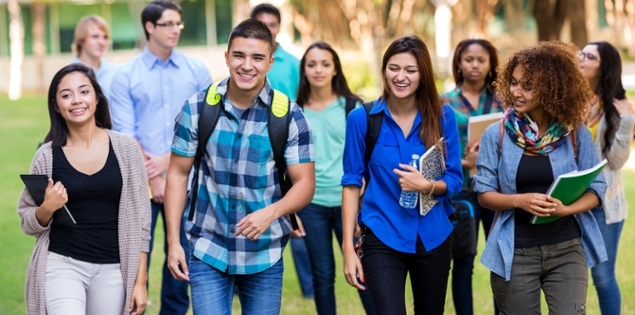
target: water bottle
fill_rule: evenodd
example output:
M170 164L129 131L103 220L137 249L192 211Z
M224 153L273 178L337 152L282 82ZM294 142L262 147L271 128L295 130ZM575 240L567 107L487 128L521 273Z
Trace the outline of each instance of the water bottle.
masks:
M410 209L415 208L417 204L419 193L416 191L404 191L402 190L399 201L399 206ZM417 169L418 169L417 165L419 161L419 155L413 153L412 158L409 165Z

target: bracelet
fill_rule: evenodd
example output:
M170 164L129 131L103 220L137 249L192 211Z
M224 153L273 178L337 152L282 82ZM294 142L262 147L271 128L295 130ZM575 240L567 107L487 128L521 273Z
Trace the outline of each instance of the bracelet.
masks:
M434 180L430 180L432 186L428 194L427 195L428 199L432 197L435 187L436 181Z

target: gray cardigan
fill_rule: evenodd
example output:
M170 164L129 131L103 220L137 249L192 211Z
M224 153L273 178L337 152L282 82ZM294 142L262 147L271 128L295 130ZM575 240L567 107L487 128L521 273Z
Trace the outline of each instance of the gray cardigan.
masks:
M606 158L608 162L606 167L602 170L607 183L607 189L605 197L604 209L606 224L621 222L627 218L628 207L622 177L621 170L629 158L633 136L633 129L635 125L635 115L622 115L619 120L615 122L618 126L610 149L605 153L601 152L605 144L604 137L607 128L606 117L604 114L599 122L597 134L594 140L594 144L596 151L601 158Z
M107 130L119 165L123 183L119 207L118 229L120 252L120 265L126 293L125 303L122 315L130 314L130 299L138 271L141 252L149 252L150 230L150 218L151 214L147 178L143 158L138 145L134 139L122 134ZM21 227L25 234L32 235L37 239L27 270L25 289L25 297L28 314L33 315L46 315L45 280L45 275L49 242L50 225L42 227L38 222L34 213L37 207L27 190L23 189L19 202L17 210L21 220ZM31 164L30 173L52 176L52 154L51 143L47 142L37 151Z

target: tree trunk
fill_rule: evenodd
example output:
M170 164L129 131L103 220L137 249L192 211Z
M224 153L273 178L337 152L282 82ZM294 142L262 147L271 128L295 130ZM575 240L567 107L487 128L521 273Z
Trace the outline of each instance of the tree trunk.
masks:
M9 0L7 6L10 17L9 31L10 43L10 63L9 86L8 96L12 100L16 100L20 98L22 94L22 65L24 57L24 49L23 44L24 34L24 30L21 18L21 12L18 0Z
M538 41L558 40L567 15L567 11L571 8L569 6L570 0L535 0L534 12L534 16L536 20L538 31Z
M579 3L572 5L569 11L570 24L571 34L571 40L577 47L582 48L588 43L588 35L586 23L586 10L585 1L579 1Z
M33 51L36 65L37 91L40 93L46 93L46 84L44 78L45 56L46 52L45 39L44 33L46 32L44 27L46 6L43 2L36 2L32 4L33 25L32 23L33 45Z

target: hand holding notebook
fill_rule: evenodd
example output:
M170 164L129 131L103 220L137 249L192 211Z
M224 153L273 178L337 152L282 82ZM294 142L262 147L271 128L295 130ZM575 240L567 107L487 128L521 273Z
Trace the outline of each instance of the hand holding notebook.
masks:
M44 201L46 190L49 184L49 178L45 175L25 174L21 174L20 176L26 187L29 193L33 199L36 205L40 206ZM56 217L57 223L66 226L72 226L76 224L76 222L74 218L66 206L67 205L63 205L57 212L61 213ZM63 209L65 211L58 211Z

